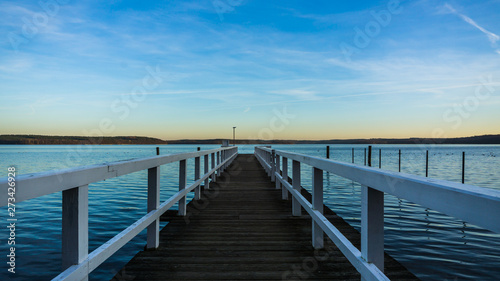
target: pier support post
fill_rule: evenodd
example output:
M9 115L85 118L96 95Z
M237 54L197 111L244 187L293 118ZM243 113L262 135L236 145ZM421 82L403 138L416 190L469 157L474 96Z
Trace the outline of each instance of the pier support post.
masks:
M361 248L362 256L366 261L375 264L383 273L384 269L384 193L366 186L362 186L362 192L361 229Z
M221 153L218 151L216 154L216 162L217 166L219 166L221 162L220 157L221 157ZM217 169L217 173L216 177L219 177L221 173L221 168L219 168Z
M196 181L200 179L200 157L195 157L195 165L194 176L194 180ZM201 198L200 189L200 185L198 185L195 189L195 194L194 199L196 200L200 200Z
M275 155L275 170L278 175L281 175L280 158L280 156L279 155ZM276 188L277 189L281 189L281 181L277 178L275 178Z
M276 153L275 155L275 150L273 149L270 156L271 156L270 162L271 168L271 182L275 182L276 163L275 159Z
M330 146L326 146L326 158L329 159L330 157Z
M207 174L209 171L209 155L207 154L205 155L204 156L204 174ZM204 188L207 189L209 189L209 178L208 176L205 180L204 184Z
M312 186L312 206L313 210L316 210L323 214L323 170L313 167ZM323 231L319 225L312 219L312 244L315 249L320 249L324 247L324 235Z
M399 149L399 160L398 164L399 162L398 167L398 171L401 172L401 149Z
M283 167L282 177L286 183L287 181L288 183L288 160L286 157L282 157ZM284 200L288 200L288 191L286 187L284 186L282 186L282 199Z
M155 210L159 207L160 201L160 167L156 167L148 169L148 187L147 210L148 213ZM159 245L159 227L160 219L157 219L147 227L147 249L156 249Z
M211 156L211 169L214 169L215 167L215 153L212 153ZM215 172L211 175L212 181L212 182L216 182L216 177Z
M179 166L179 191L183 191L186 187L187 178L186 177L186 160L181 160ZM179 201L178 213L181 217L186 215L186 196L183 196Z
M294 190L296 190L300 195L301 191L301 179L300 162L293 159L292 164L292 177L293 175L292 181L292 185ZM298 200L293 196L292 205L292 212L293 216L301 216L301 206Z
M82 262L88 257L88 185L82 186L66 190L62 192L62 264L63 270ZM88 277L87 277L82 280L88 280Z

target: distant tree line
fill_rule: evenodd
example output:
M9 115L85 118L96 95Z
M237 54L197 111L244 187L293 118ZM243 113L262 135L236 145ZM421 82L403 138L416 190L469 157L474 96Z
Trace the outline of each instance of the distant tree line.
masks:
M188 140L188 139L165 141L157 138L130 136L104 137L65 136L25 135L0 135L0 144L15 144L38 145L59 145L70 144L91 145L104 144L104 145L117 144L196 144L200 145L205 144L222 144L223 139ZM276 144L500 144L500 134L498 135L487 135L457 138L436 138L438 139L424 138L390 139L389 138L367 139L350 139L340 140L336 139L328 140L235 140L237 145L246 144L267 144L271 145ZM229 144L233 144L232 139Z

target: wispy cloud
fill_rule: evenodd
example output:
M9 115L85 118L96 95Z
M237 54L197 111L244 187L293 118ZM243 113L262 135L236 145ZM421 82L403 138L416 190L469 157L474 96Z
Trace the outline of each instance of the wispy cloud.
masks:
M450 4L446 3L445 6L447 9L461 18L467 23L471 25L479 30L485 34L488 38L488 39L491 43L492 47L497 48L498 44L496 43L500 40L500 36L494 33L487 30L475 22L474 20L467 16L459 12L453 7ZM500 54L500 48L495 51Z

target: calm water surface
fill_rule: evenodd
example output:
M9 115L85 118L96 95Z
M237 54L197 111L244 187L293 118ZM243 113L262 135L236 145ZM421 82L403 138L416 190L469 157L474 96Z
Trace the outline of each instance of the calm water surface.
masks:
M389 195L385 195L385 249L423 280L499 280L500 268L500 235ZM7 259L0 263L0 280L49 280L58 275L61 268L61 193L59 192L17 204L16 213L18 220L16 231L16 274L7 273ZM462 151L466 151L466 183L488 188L500 189L500 146L451 146L441 145L428 148L414 145L374 145L373 166L379 167L379 149L382 150L381 165L383 169L398 171L398 150L402 149L402 172L425 176L425 150L429 149L429 177L461 182L461 163ZM147 182L147 172L143 171L89 185L89 251L93 250L146 214ZM129 146L10 146L0 146L0 177L6 177L8 166L15 166L19 174L39 172L127 159L146 157L154 155L156 146L143 145ZM356 228L360 230L360 185L325 172L325 203ZM145 230L91 274L91 280L108 280L136 254L145 244ZM173 163L161 167L161 201L165 200L177 191L178 185L178 163ZM331 145L331 156L333 160L352 162L352 148L355 148L355 164L364 165L364 145ZM316 156L325 157L325 145L276 145L272 148ZM196 151L197 145L161 145L161 154ZM311 182L311 168L302 166L303 187L310 190ZM7 225L7 208L3 206L0 210L0 221ZM253 153L253 145L240 146L239 153ZM193 159L188 164L188 181L193 181ZM7 239L0 243L0 253L8 254ZM219 147L215 145L201 145L202 150ZM498 220L500 214L490 214L492 219ZM8 229L4 227L3 237L8 238Z

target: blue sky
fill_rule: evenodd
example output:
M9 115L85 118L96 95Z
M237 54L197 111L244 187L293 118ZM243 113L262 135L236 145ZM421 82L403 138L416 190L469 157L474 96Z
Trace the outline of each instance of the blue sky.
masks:
M234 0L182 1L95 1L44 0L40 1L0 1L0 119L0 134L101 135L138 135L169 139L192 138L232 138L232 126L237 126L237 138L311 139L401 137L449 137L500 133L500 1L429 1L256 1Z

